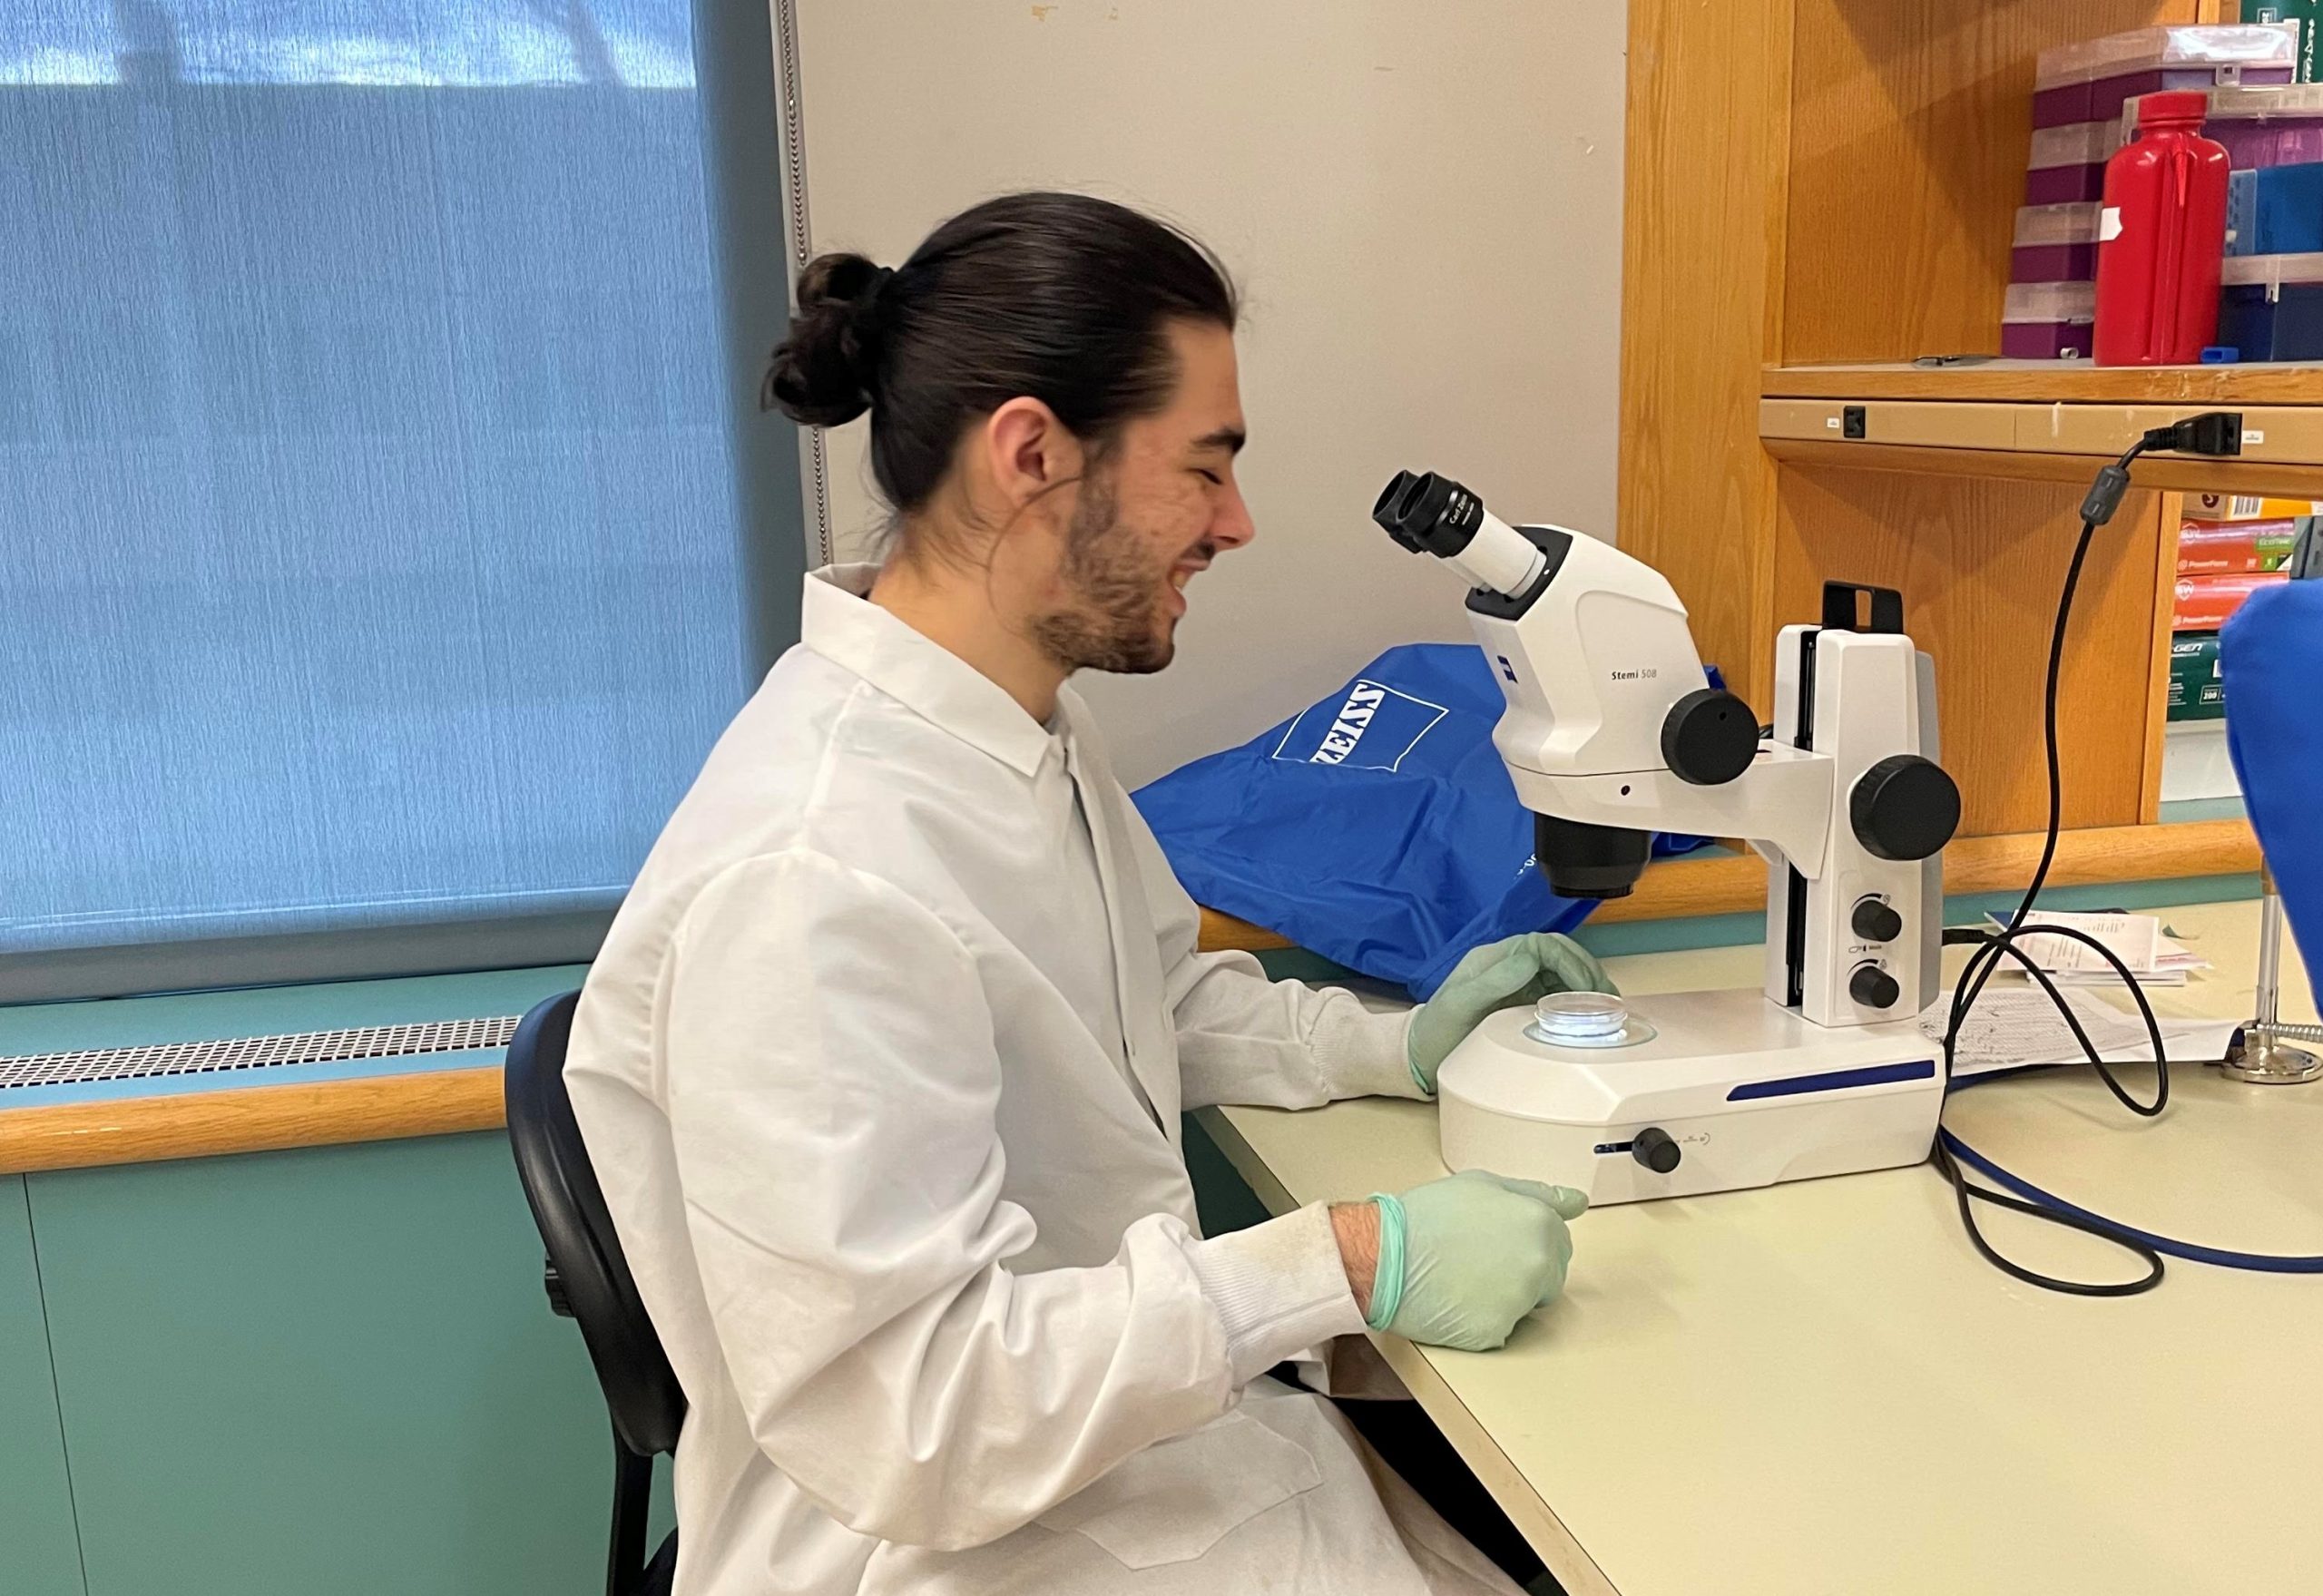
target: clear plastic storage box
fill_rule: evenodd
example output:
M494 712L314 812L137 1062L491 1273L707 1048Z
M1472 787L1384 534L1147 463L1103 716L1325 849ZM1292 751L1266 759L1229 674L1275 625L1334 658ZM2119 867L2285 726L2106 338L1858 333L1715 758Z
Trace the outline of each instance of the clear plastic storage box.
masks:
M2033 131L2024 198L2028 207L2096 201L2102 198L2105 164L2122 142L2123 123L2117 120L2071 123Z
M2323 252L2231 257L2222 264L2218 345L2236 349L2238 359L2248 362L2323 360Z
M2087 282L2012 283L2006 292L2002 327L2001 353L2014 358L2052 358L2086 357L2091 350L2094 318L2094 284Z
M2118 120L2073 123L2033 131L2028 168L2046 168L2082 164L2103 164L2121 146L2125 124Z
M2238 170L2323 162L2323 83L2256 87L2225 87L2212 90L2204 134L2227 148L2231 167Z
M2093 280L2102 206L2095 201L2021 206L2017 211L2012 250L2011 281L2025 285Z
M2149 27L2055 47L2039 56L2033 111L2034 126L2046 128L2117 118L2127 100L2150 92L2240 85L2289 83L2296 73L2298 24L2295 22Z

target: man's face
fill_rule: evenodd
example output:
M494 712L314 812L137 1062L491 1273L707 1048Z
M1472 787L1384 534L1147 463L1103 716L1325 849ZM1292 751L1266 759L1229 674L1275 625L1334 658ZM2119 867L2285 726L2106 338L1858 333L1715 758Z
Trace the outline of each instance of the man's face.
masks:
M1086 468L1062 530L1055 576L1046 602L1033 620L1034 637L1051 656L1068 668L1132 673L1158 672L1172 660L1177 621L1186 612L1185 587L1219 553L1247 543L1255 531L1234 476L1234 461L1245 436L1232 335L1216 325L1177 322L1171 328L1180 380L1165 409L1127 424L1117 442Z

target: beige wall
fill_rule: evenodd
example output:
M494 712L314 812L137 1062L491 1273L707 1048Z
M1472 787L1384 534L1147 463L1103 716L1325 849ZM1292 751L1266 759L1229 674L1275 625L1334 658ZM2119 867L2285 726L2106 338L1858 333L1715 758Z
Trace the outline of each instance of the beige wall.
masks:
M812 243L898 262L937 220L983 197L1026 185L1087 189L1168 215L1222 254L1246 292L1242 388L1254 438L1242 474L1260 537L1194 583L1176 665L1155 679L1083 678L1132 787L1198 755L1246 739L1335 686L1385 646L1466 636L1456 583L1391 544L1367 519L1376 491L1397 467L1444 469L1467 481L1506 519L1551 520L1610 535L1614 512L1624 7L1606 0L1462 0L1434 5L1348 0L798 0ZM877 523L858 424L830 434L833 523L843 553Z

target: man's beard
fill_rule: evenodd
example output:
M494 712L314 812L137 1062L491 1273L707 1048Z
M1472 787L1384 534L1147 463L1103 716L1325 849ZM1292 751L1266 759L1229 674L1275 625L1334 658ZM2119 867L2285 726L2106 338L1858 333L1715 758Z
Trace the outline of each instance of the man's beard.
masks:
M1159 671L1171 662L1175 650L1172 629L1156 622L1160 593L1167 585L1166 568L1153 568L1143 539L1122 534L1116 499L1110 482L1093 475L1084 481L1065 537L1061 575L1068 606L1034 618L1031 635L1045 652L1065 668L1137 675Z

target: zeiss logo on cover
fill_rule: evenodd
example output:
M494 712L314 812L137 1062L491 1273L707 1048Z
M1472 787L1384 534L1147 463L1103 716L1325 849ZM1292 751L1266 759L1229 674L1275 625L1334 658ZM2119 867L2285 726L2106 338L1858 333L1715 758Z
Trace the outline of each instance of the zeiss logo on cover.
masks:
M1394 771L1446 714L1446 708L1360 678L1350 686L1345 700L1334 710L1328 705L1311 706L1291 723L1271 757L1277 760Z

